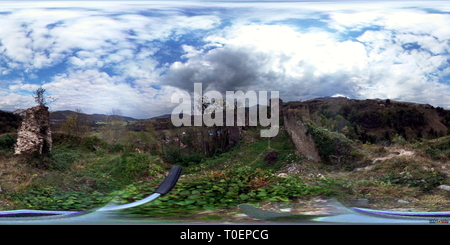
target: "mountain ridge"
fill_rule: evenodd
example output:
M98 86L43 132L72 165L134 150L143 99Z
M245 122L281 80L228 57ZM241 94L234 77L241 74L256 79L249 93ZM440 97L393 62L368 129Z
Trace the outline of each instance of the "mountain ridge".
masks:
M450 134L450 110L446 110L441 107L435 107L429 104L425 104L392 100L388 99L369 99L361 100L344 97L319 97L304 101L290 101L281 103L281 108L295 108L297 104L307 105L313 121L330 130L342 133L352 139L358 139L364 142L369 142L374 143L385 140L389 141L397 135L407 139L434 138L444 136ZM155 128L162 129L169 127L171 114L164 114L159 116L143 119L136 119L132 117L123 116L124 121L145 121L150 120L159 125ZM67 120L70 115L75 112L71 110L50 111L50 120L61 122ZM105 122L108 115L95 113L91 114L81 113L89 117L92 121ZM25 110L18 109L10 113L17 114L23 113Z
M77 112L69 110L63 110L59 111L50 111L50 119L53 120L67 120L69 116L73 113L77 113ZM89 117L94 121L103 122L107 121L107 117L110 115L104 114L103 114L93 113L95 114L78 113L79 114ZM120 116L126 121L130 121L139 120L134 118L126 116Z

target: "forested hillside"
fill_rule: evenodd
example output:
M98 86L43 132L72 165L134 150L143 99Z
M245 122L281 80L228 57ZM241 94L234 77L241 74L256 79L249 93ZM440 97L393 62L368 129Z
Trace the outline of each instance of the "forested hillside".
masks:
M20 127L21 119L21 117L17 115L10 112L0 111L0 134L9 133L16 133L18 128Z
M356 100L339 97L337 98L328 97L326 98L319 98L302 102L309 106L310 113L313 121L326 128L332 131L341 132L349 138L355 140L359 140L363 143L368 142L375 144L389 145L393 139L400 137L406 140L433 139L447 135L450 127L450 111L445 110L441 107L436 107L426 104L411 103L377 99L373 100Z

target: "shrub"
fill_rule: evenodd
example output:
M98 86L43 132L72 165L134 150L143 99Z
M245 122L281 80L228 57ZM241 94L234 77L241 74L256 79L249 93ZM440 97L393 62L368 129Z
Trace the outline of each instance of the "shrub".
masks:
M428 191L444 182L445 178L443 174L433 168L424 168L421 163L417 160L411 158L403 157L395 157L397 158L392 158L382 163L375 166L375 171L379 172L379 180L383 181L383 182L401 186L412 187L417 187L424 191Z
M81 139L80 143L80 147L85 150L92 151L94 151L95 150L95 146L98 146L103 147L107 145L107 143L99 138L95 136L90 136L92 137L85 137Z
M17 203L24 208L31 209L58 210L66 210L68 211L73 210L75 211L86 210L100 207L105 205L110 198L105 194L98 192L88 193L80 191L66 191L53 187L33 187L20 193L15 193L10 197Z
M183 158L180 151L178 149L174 149L170 148L165 150L164 160L168 163L175 164L183 163Z
M182 161L182 166L187 166L185 167L196 165L200 163L205 157L203 154L199 153L193 153L189 155L188 156L183 158Z
M161 166L163 163L159 157L148 154L142 153L134 153L128 152L122 154L119 156L107 159L102 159L101 162L98 162L99 168L96 172L102 175L108 175L115 181L122 183L128 184L138 178L149 174L150 166L156 165ZM152 170L159 169L154 167L153 167Z
M19 163L23 163L35 168L49 170L55 170L59 168L58 162L53 159L50 155L45 154L41 154L40 155L38 151L34 151L30 153L23 153L19 156L18 157L18 161Z
M0 140L0 149L14 149L15 145L17 141L17 139L11 135L9 134L6 135L1 137Z
M133 179L133 178L141 176L148 173L148 170L151 156L145 154L133 153L126 153L121 155L120 160L120 164L116 170L116 171L120 172L123 177Z
M63 133L53 133L52 136L52 143L55 145L59 145L67 148L74 149L78 149L82 140L82 138L81 137Z
M433 160L439 160L446 156L444 151L437 148L429 147L428 146L425 150L425 153L429 155Z
M75 150L60 149L56 149L52 152L51 156L53 160L57 163L52 166L52 169L57 170L63 171L69 169L72 164L77 161L81 160L81 155Z
M120 152L124 151L124 146L122 144L118 143L113 143L115 144L107 144L105 147L108 152Z
M423 142L417 143L416 142L415 148L416 148L423 151L430 157L434 160L446 160L450 158L450 137L443 137L436 140L424 140Z
M339 163L343 163L354 162L359 156L357 149L354 144L354 142L345 137L343 134L329 131L321 127L314 125L310 120L307 124L307 134L312 136L318 149L320 155L325 164Z

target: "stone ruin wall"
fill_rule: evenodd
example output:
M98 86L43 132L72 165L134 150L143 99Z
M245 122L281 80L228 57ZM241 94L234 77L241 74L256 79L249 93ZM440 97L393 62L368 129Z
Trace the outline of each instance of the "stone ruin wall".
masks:
M19 131L18 136L17 143L15 147L15 154L30 153L36 151L40 154L47 153L51 151L52 145L52 141L50 125L48 107L41 105L27 109Z
M307 126L304 120L310 118L309 110L308 106L299 102L294 103L296 104L292 104L283 109L283 113L284 123L285 128L291 137L294 144L299 154L307 158L308 160L320 162L321 160L318 150L316 146L315 142L311 136L306 134L307 130Z

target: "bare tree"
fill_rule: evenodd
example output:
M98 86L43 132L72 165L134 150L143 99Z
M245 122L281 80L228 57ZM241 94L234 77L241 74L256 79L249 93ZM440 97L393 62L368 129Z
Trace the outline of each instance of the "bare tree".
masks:
M38 105L46 105L50 102L54 102L58 99L48 96L44 95L44 94L46 90L41 87L40 87L35 91L33 93L33 97Z
M112 108L108 113L108 116L107 121L111 122L116 121L123 121L123 115L120 109L116 108Z
M105 140L109 143L117 143L125 137L127 132L126 128L124 124L123 116L120 110L121 109L112 108L108 114L108 115L106 119L106 124L103 128L102 133L102 138Z

